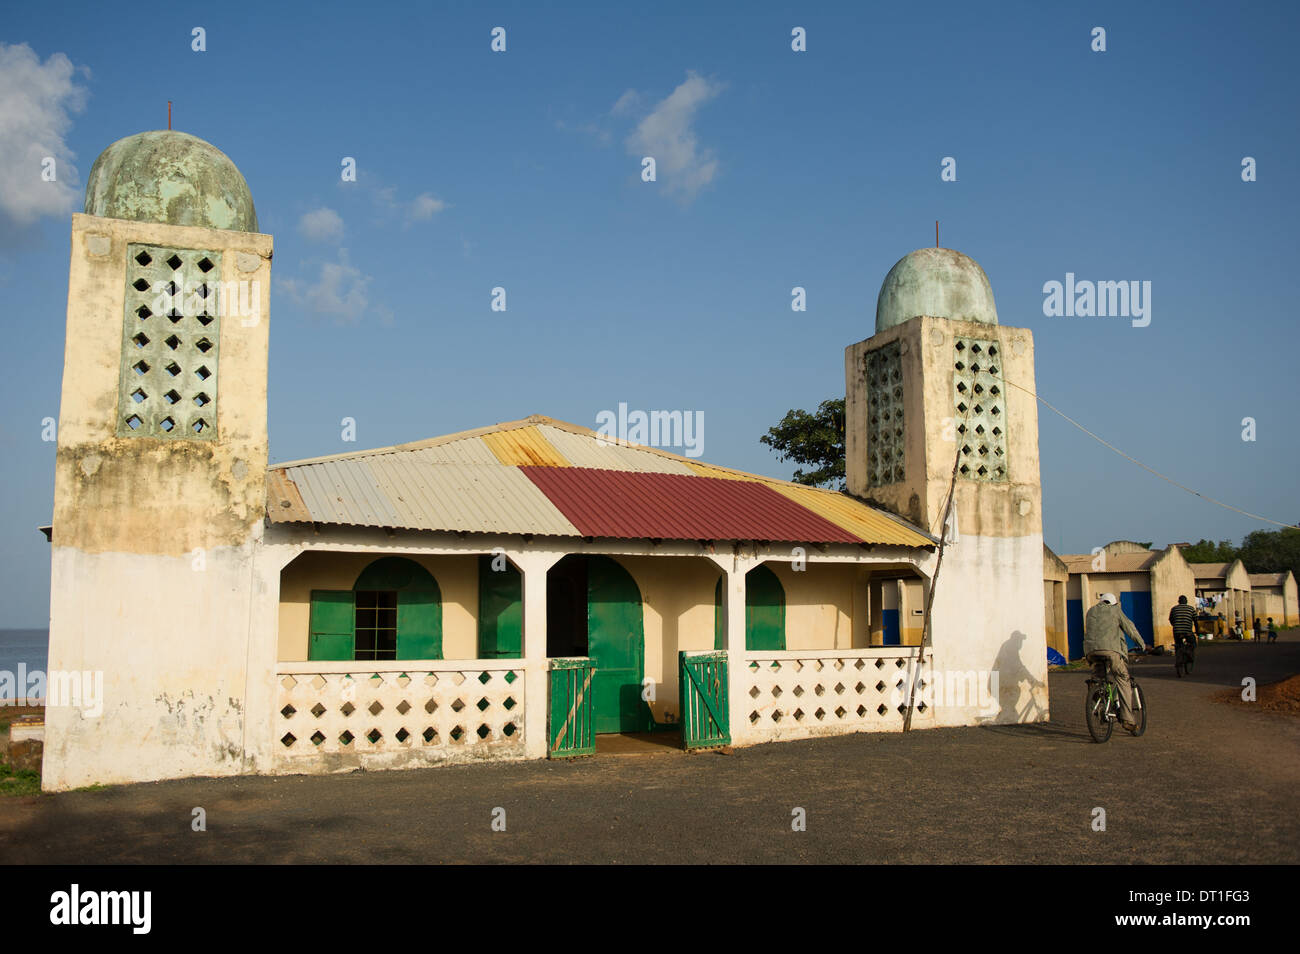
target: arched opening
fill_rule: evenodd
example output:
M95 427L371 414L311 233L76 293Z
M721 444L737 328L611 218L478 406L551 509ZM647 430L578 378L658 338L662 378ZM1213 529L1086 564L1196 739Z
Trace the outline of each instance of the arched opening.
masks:
M644 629L641 591L631 575L618 561L606 556L571 554L557 563L547 575L548 657L589 656L595 661L596 672L591 685L594 729L596 733L648 732L654 725L650 710L641 697L644 674Z
M414 561L399 557L383 557L369 564L357 578L351 590L313 590L311 594L309 660L442 659L442 611L440 590L432 574Z
M784 588L775 573L765 565L760 565L746 573L746 606L745 621L746 649L750 651L780 651L786 648L785 630L786 602ZM715 649L726 649L726 638L723 630L722 597L722 585L724 577L719 577L715 590Z

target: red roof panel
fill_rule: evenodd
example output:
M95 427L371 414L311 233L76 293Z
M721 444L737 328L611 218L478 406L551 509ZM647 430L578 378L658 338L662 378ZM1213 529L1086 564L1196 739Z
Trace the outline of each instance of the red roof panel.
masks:
M522 466L521 470L584 536L616 538L748 540L818 543L861 543L861 539L759 482L673 474L578 468Z

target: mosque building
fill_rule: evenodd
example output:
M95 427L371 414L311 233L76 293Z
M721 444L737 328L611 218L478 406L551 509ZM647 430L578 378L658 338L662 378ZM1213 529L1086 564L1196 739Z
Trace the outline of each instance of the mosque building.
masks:
M115 142L97 159L88 180L85 213L74 216L51 540L50 671L103 672L102 712L55 705L47 710L43 786L48 790L175 777L322 772L590 754L605 733L675 733L687 748L903 729L912 680L918 688L909 724L924 727L1039 721L1048 718L1045 603L1065 605L1045 571L1032 333L999 324L989 279L973 260L951 249L918 249L893 266L880 289L874 335L845 349L848 493L818 489L703 463L542 416L391 446L268 466L268 337L273 237L259 233L252 195L234 163L212 145L181 132L153 131Z

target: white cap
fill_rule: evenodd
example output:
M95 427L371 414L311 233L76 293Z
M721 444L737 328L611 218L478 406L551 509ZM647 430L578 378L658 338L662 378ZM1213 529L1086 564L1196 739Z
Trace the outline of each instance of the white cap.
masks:
M1103 593L1099 595L1099 601L1115 605L1118 601L1114 593Z

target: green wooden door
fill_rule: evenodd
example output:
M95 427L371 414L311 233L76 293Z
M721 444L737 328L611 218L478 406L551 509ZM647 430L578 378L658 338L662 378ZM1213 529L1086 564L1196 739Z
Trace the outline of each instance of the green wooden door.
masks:
M354 604L352 591L334 591L312 590L311 595L308 659L329 661L352 660L354 656Z
M397 623L397 659L431 660L442 658L442 646L441 603L440 594L434 583L434 588L423 587L398 590Z
M727 655L725 651L703 652L680 651L679 675L682 743L688 749L730 745L729 718L729 695Z
M517 568L507 561L503 570L494 570L492 565L496 557L484 554L479 560L478 657L485 658L522 658L522 577Z
M746 617L745 621L746 649L750 651L785 650L785 602L783 586L773 571L764 565L758 565L746 575ZM727 649L722 624L722 586L724 577L720 577L715 587L715 650Z
M591 685L593 680L592 660L588 658L556 658L550 660L548 723L548 757L557 759L592 754L595 750Z
M641 698L644 669L644 644L641 594L634 580L620 564L608 557L594 556L588 559L588 655L594 662L596 671L592 682L594 731L598 733L636 732L649 731L653 724L648 707Z

